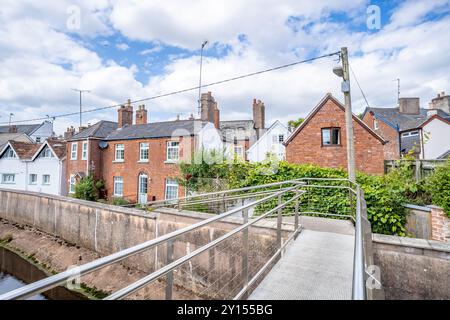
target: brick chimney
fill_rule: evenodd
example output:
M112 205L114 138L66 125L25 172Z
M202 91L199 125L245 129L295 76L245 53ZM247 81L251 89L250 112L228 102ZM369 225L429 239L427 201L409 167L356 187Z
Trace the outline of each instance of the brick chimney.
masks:
M126 125L130 126L133 122L133 107L132 107L130 99L129 98L126 105L122 105L118 110L118 128L121 128Z
M254 125L258 135L258 139L260 137L265 128L265 108L264 103L260 100L253 99L253 117Z
M10 133L17 133L17 126L15 125L10 125L8 131Z
M64 139L66 139L66 140L72 137L75 133L75 128L72 126L67 128L65 133L64 134Z
M220 111L217 107L217 103L216 106L216 108L214 110L214 125L216 129L220 129Z
M204 121L214 122L214 111L217 107L217 105L210 91L201 95L201 120Z
M417 115L420 114L420 98L400 98L399 101L399 112L405 114Z
M447 113L450 113L450 97L449 95L445 95L445 91L437 94L437 97L432 99L429 105L429 109L438 110L438 109L443 111Z
M137 110L136 113L135 118L136 116L136 122L135 120L136 125L147 124L147 110L145 109L145 105L139 105Z

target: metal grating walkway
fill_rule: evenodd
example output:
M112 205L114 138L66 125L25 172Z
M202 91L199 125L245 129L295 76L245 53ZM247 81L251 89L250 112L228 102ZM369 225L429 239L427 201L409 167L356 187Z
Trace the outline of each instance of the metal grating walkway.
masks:
M336 299L341 300L351 299L353 262L354 236L336 233L307 230L303 230L298 237L287 249L284 255L250 296L249 300L265 300L269 299L288 300L300 300L319 299L332 300Z

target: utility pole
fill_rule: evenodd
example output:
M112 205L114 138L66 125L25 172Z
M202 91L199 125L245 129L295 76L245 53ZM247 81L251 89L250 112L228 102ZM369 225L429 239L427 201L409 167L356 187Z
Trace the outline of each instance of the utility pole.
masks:
M201 116L201 93L202 75L202 66L203 50L206 45L207 45L208 41L206 40L202 43L201 47L200 66L199 82L198 95L198 114L200 118Z
M15 115L12 113L10 113L9 116L9 128L11 125L12 117Z
M346 134L347 152L348 167L348 171L349 181L356 182L355 163L354 140L353 134L352 113L351 103L350 82L349 64L348 59L348 54L347 47L343 47L341 50L341 54L343 74L342 91L344 93L345 101Z
M79 111L80 109L79 116L79 127L82 127L82 93L89 93L90 91L88 90L72 89L74 91L79 92Z
M397 87L398 90L397 95L398 93L398 98L397 103L398 101L398 105L399 107L400 92L400 80L399 78L395 79L397 80L397 85L398 89Z

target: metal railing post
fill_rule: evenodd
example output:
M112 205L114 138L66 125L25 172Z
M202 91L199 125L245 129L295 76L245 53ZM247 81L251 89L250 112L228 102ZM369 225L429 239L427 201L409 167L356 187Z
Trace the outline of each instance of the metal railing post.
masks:
M297 230L298 232L299 222L299 201L297 198L295 201L294 214L295 212L294 223L294 239L296 239L298 235Z
M277 248L281 248L282 242L281 236L282 218L282 208L279 208L278 210L277 223ZM279 207L282 203L282 195L279 195L278 198L278 205Z
M361 192L359 184L356 189L356 199L357 197L356 205L355 228L354 260L353 271L352 296L353 300L365 300L366 296L364 276L365 269L364 262L363 239L363 235L361 213Z
M242 241L243 239L242 269L243 286L244 288L248 286L249 276L248 260L249 250L249 229L248 227L243 230L243 236ZM243 224L249 223L248 222L248 216L249 212L247 208L242 212L243 216Z
M173 271L171 271L167 273L166 278L166 291L165 296L166 300L172 300L173 288ZM169 264L173 262L174 256L174 241L170 239L167 243L167 264Z

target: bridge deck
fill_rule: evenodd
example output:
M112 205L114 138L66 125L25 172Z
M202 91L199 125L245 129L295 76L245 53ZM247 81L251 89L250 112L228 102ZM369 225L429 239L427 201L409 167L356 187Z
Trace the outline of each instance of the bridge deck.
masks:
M279 299L284 300L296 300L319 299L331 300L336 299L342 300L351 299L353 260L354 236L345 234L307 230L303 230L298 237L287 249L284 255L250 296L251 300Z

